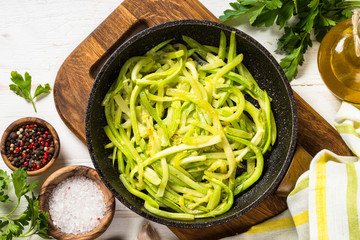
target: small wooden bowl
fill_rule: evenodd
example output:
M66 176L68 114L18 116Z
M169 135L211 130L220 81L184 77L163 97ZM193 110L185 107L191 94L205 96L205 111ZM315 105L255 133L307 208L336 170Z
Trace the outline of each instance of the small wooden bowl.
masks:
M106 211L98 226L86 233L82 234L75 235L62 232L60 228L53 223L50 213L49 218L48 233L56 239L62 239L67 240L74 239L81 240L90 239L94 239L98 237L106 231L112 221L114 215L115 209L115 199L112 193L108 189L102 181L95 169L89 167L77 165L73 165L62 168L51 174L43 184L40 191L39 200L40 210L43 212L49 212L49 200L52 194L53 189L61 182L68 178L76 176L83 176L88 178L94 181L100 188L103 193L105 201L106 207Z
M45 166L37 170L31 171L27 171L28 175L31 176L38 175L46 171L53 165L57 158L59 154L60 150L60 141L57 133L53 126L44 120L39 118L33 117L27 117L16 120L7 127L2 136L0 147L1 155L5 163L10 169L14 171L18 168L11 164L11 163L6 154L6 143L9 136L11 132L12 132L18 128L23 125L30 124L35 124L40 125L48 129L53 137L55 151L52 158L51 158Z

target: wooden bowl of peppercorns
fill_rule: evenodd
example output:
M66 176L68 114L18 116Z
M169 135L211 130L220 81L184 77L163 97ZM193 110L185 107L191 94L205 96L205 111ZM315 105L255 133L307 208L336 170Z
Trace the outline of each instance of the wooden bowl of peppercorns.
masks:
M60 150L60 143L58 135L55 129L49 123L42 119L34 117L25 117L15 121L7 127L2 136L0 148L2 157L7 166L12 170L15 170L21 167L25 169L29 176L39 175L51 167L57 158Z

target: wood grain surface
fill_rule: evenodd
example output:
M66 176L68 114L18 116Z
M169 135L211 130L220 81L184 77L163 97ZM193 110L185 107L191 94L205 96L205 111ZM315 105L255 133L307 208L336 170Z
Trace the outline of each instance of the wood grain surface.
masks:
M70 54L61 67L58 72L54 87L54 98L57 111L67 126L85 143L85 112L88 98L96 73L109 55L128 37L144 28L171 20L188 19L203 19L218 21L215 16L196 0L145 0L141 2L134 0L126 0L102 23ZM352 154L333 127L327 122L298 95L294 91L298 114L298 148L296 156L293 160L288 173L277 190L280 196L272 194L256 207L244 215L228 223L204 229L189 229L169 228L181 239L217 239L245 231L252 226L278 214L287 208L284 196L292 189L298 176L308 169L311 158L322 149L328 149L337 154L346 155Z

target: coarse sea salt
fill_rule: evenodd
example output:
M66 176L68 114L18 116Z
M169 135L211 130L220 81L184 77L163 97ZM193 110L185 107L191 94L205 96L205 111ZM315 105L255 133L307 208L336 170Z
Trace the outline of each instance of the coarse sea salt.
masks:
M61 182L54 188L49 201L49 213L54 224L60 228L63 233L82 234L89 232L99 224L106 211L106 206L103 193L97 184L92 180L83 176L73 176Z

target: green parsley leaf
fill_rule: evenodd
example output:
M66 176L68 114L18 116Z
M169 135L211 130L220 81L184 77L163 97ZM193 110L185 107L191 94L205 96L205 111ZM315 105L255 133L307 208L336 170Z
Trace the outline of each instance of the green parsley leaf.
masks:
M280 65L285 71L285 73L288 79L289 79L297 74L297 67L303 59L303 55L301 53L302 47L300 46L292 51L291 54L281 60Z
M278 11L278 17L276 21L276 23L279 27L279 29L282 29L285 25L290 19L295 8L295 3L291 1L289 1L281 7Z
M30 75L28 74L30 73L25 72L24 77L17 72L12 70L11 75L11 81L15 84L10 84L9 87L11 91L12 91L16 94L22 97L26 100L31 102L35 111L36 112L37 112L34 101L35 98L42 94L46 94L50 93L50 86L49 84L45 84L44 88L42 85L38 85L35 91L34 96L31 96L31 84L32 80Z
M265 8L265 6L255 6L251 8L248 14L250 18L249 19L250 24L253 24L259 15L261 15L262 12Z
M293 29L289 27L285 27L283 36L278 40L278 44L277 47L276 52L280 52L283 51L289 54L296 48L300 45L301 39L301 37L299 33L293 31Z
M11 91L12 90L18 95L28 100L31 100L30 90L31 88L31 76L26 72L24 76L25 76L25 79L19 74L15 71L12 71L11 74L11 80L16 84L11 84L10 87Z
M9 222L6 229L5 230L2 234L5 238L6 239L12 239L14 237L18 236L22 233L23 229L21 225L17 225L11 222Z
M256 18L252 24L253 26L257 26L258 27L263 26L267 27L272 26L277 16L277 15L276 11L267 9L264 9Z
M10 201L9 198L8 194L5 193L6 190L8 190L8 187L11 182L11 180L10 178L4 170L0 169L0 202L6 203L6 202Z
M37 220L37 225L38 227L36 232L35 233L44 239L53 239L48 235L47 230L48 232L48 222L49 214L47 213L44 213L40 214L38 219Z
M42 85L38 85L38 86L35 91L33 98L35 98L44 93L50 93L50 86L47 82L44 87Z
M19 171L13 171L13 173L11 174L13 181L16 196L17 196L19 200L21 197L22 196L29 192L34 188L37 186L37 181L32 182L30 185L27 185L27 172L23 170Z
M304 0L300 1L294 0L236 0L238 2L230 3L231 9L225 10L223 15L219 17L219 21L226 22L247 15L249 19L249 23L253 26L261 26L270 27L275 23L280 29L284 29L284 34L278 41L278 45L277 52L283 52L288 55L281 60L280 64L289 80L290 81L297 76L297 69L299 65L301 66L304 60L304 55L308 48L312 46L312 42L310 39L310 33L314 30L316 40L320 42L328 31L339 22L351 17L352 13L351 9L360 8L360 1L330 0ZM295 18L293 22L289 20Z
M38 218L40 214L40 210L38 202L36 199L36 198L33 194L32 197L26 196L25 196L28 202L28 210L33 219L37 219ZM32 227L37 223L34 221L32 221L32 226L30 227Z
M31 211L29 211L29 205L27 209L28 210L26 210L22 213L15 219L13 219L13 222L19 225L25 226L29 225L29 221L31 220Z
M4 227L8 225L8 221L6 220L4 221L0 221L0 230Z
M235 19L247 13L249 9L249 8L245 6L240 4L241 3L233 2L235 3L230 3L230 5L234 10L229 9L224 11L224 15L220 16L219 19L222 22L231 21L229 20Z
M276 9L281 8L283 4L281 0L275 0L271 1L266 1L266 6L268 9L272 9L272 10Z

